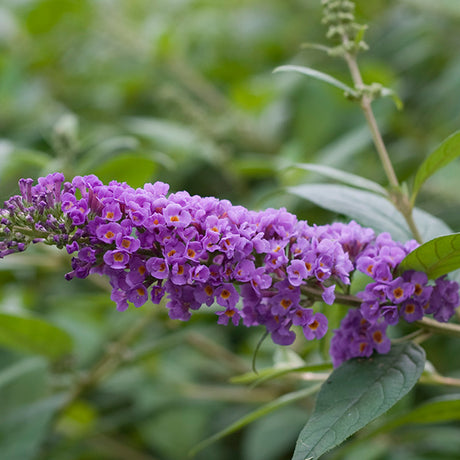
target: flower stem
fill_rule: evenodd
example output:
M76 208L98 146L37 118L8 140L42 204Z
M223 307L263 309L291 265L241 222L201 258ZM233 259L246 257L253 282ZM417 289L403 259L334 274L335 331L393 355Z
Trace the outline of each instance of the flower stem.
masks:
M412 206L407 196L402 192L390 158L376 120L371 106L372 98L369 94L363 93L360 99L360 105L370 130L372 138L384 170L391 187L392 191L390 195L395 206L401 213L405 219L414 237L420 244L424 241L414 221L412 213ZM349 52L344 52L344 58L347 63L354 84L357 90L364 89L365 87L358 65L356 55ZM345 45L349 42L348 37L344 36L342 38Z
M439 333L445 335L456 337L460 337L460 325L452 323L441 323L435 320L426 317L414 323L424 329L428 331Z
M387 177L391 186L394 188L399 188L399 183L378 126L371 107L371 98L367 95L364 94L361 99L360 104L371 132L372 137L379 156ZM352 78L354 84L357 89L364 88L364 84L357 62L356 56L347 52L343 54L348 65ZM348 37L343 37L344 43L348 41Z

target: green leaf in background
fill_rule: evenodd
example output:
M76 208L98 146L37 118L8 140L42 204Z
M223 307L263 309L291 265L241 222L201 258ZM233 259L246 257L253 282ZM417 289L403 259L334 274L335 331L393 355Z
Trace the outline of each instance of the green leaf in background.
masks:
M368 190L387 197L387 193L385 189L377 183L365 178L342 170L319 164L305 163L300 163L293 166L307 171L316 172L325 176L339 181L357 188Z
M285 65L276 68L273 72L296 72L313 78L327 83L335 87L344 91L344 92L356 97L358 96L357 92L352 88L328 74L319 71L308 67L291 65Z
M294 392L285 394L253 411L238 420L226 428L201 442L190 451L190 455L192 456L218 440L239 430L245 426L273 412L294 402L308 397L317 392L319 388L319 385L315 385Z
M369 359L354 359L344 363L332 373L328 380L324 383L318 395L315 409L313 414L299 436L292 460L303 460L308 459L315 460L323 454L339 444L393 406L398 401L414 386L424 369L425 353L421 347L412 343L408 343L394 346L387 355L375 355Z
M54 359L72 351L72 339L68 333L54 325L36 317L21 316L5 313L0 313L0 345L15 350L43 355Z
M138 140L134 137L128 136L118 136L109 138L87 149L78 162L79 170L86 174L90 174L97 167L113 159L115 156L129 152L135 152L139 150L140 144Z
M28 405L44 395L47 377L47 370L48 366L46 361L43 357L35 356L25 358L14 355L11 363L1 366L0 371L0 411L3 418L7 414L14 411L19 406ZM32 386L30 382L34 383Z
M450 17L460 17L460 3L456 0L438 0L434 2L430 0L403 0L403 2L417 7L438 13L446 15Z
M405 241L411 238L411 235L407 225L402 216L395 208L391 202L379 195L367 191L359 190L346 186L331 184L305 184L286 188L289 192L308 200L321 207L337 213L345 215L354 219L363 225L373 228L376 232L389 232L395 240Z
M129 183L132 187L141 187L147 182L151 181L157 168L156 162L152 159L138 153L129 152L125 152L118 155L113 155L111 159L94 168L92 172L98 176L101 181L108 183L112 180L116 180Z
M429 177L452 161L460 155L460 131L457 131L442 142L426 159L421 165L418 170L415 177L414 182L411 200L412 204L415 202L418 192L423 184Z
M390 201L380 195L367 191L341 185L329 184L304 184L296 186L288 187L287 191L302 198L306 199L323 208L349 217L361 224L372 228L377 232L389 232L394 239L403 242L413 238L408 226L403 217ZM443 234L451 233L451 229L441 220L416 207L413 211L415 222L424 240L429 240Z
M15 460L30 460L35 459L40 446L47 433L48 423L55 412L65 401L66 395L60 394L49 397L48 388L49 376L48 365L45 359L41 357L16 358L13 354L12 363L0 369L0 411L2 415L0 422L0 455L2 459Z
M425 272L429 278L434 279L460 268L460 233L442 236L429 241L420 246L407 255L400 264L400 270L413 270Z
M418 208L413 208L413 217L419 231L422 237L423 241L428 241L434 238L452 233L452 229L442 220L423 210Z
M393 419L376 429L366 435L366 439L375 435L387 432L395 429L401 426L409 424L423 424L456 421L460 420L460 394L453 394L435 398L423 404L406 414Z

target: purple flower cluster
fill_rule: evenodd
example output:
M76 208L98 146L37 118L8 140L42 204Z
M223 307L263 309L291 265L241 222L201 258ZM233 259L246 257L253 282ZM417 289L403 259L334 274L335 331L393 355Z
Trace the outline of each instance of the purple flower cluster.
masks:
M387 327L398 323L401 318L410 323L422 319L425 314L432 314L435 319L442 322L448 321L454 313L455 308L459 305L458 284L442 277L437 279L434 284L429 284L427 275L423 272L407 271L397 277L397 268L406 255L418 246L413 240L404 245L393 241L388 233L382 233L376 237L374 242L363 250L356 259L356 268L372 278L373 282L367 284L364 291L356 294L362 301L359 309L349 311L331 341L331 355L335 366L348 359L361 356L368 357L375 351L386 354L390 349L390 341L386 335Z
M107 276L112 287L111 297L121 312L131 304L138 308L149 300L157 305L166 295L169 317L188 321L192 312L204 305L218 305L217 323L251 326L263 325L276 344L289 345L296 339L295 328L300 328L307 339L322 338L328 329L327 317L311 308L318 299L331 306L341 293L348 293L352 273L358 269L374 279L359 296L362 302L360 309L352 309L333 338L331 352L335 366L354 356L368 356L375 350L384 354L391 344L386 336L386 327L402 318L411 321L431 312L437 320L447 321L458 303L458 285L441 278L431 287L423 273L405 273L400 277L394 277L398 264L416 244L412 242L403 245L396 243L385 233L376 237L374 232L355 223L310 226L283 209L255 212L212 197L191 196L186 192L168 193L168 185L160 182L133 189L125 183L112 182L105 186L96 176L75 177L69 184L61 174L57 173L39 179L36 186L31 179L20 179L20 195L10 198L0 212L0 257L25 249L27 243L40 241L58 246L76 254L72 259L72 270L65 278L86 278L91 272Z

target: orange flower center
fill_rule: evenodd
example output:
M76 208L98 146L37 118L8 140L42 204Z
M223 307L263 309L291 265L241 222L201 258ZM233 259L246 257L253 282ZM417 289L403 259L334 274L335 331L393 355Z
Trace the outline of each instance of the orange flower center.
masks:
M377 343L381 343L383 340L383 336L382 332L377 330L377 331L374 332L372 336L374 341Z

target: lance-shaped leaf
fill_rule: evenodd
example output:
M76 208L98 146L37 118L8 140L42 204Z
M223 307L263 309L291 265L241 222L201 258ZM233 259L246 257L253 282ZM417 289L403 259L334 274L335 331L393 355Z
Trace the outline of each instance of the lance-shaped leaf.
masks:
M404 425L413 424L422 424L448 422L460 420L460 394L455 394L432 399L404 415L392 419L388 422L376 429L366 435L366 439L382 433L390 431Z
M336 369L322 386L317 398L316 406L313 414L299 436L292 460L316 460L323 454L339 444L393 406L398 401L414 386L424 369L425 355L424 350L417 345L410 343L394 346L387 355L376 355L369 359L354 359L346 362Z
M283 395L276 399L266 404L244 416L226 428L201 442L190 451L190 455L193 456L200 451L218 440L239 430L245 426L278 409L310 396L318 391L320 385L316 385Z
M377 232L389 232L395 240L404 242L414 237L402 215L389 200L380 195L367 191L341 185L329 184L304 184L287 188L287 191L308 200L321 207L356 220L360 224L373 228ZM415 208L413 213L415 222L424 240L429 240L440 235L451 233L451 229L441 220L420 209Z
M58 358L63 355L72 351L73 346L72 339L67 332L54 325L36 317L28 316L21 316L4 313L0 313L0 345L5 346L12 349L46 356L50 358Z
M456 233L435 238L420 246L407 255L400 264L400 271L411 270L421 271L425 272L430 279L434 279L460 268L460 233Z
M410 231L402 216L395 208L390 201L379 195L366 191L340 185L330 184L306 184L286 188L291 193L310 201L321 207L337 213L345 215L354 219L363 225L368 226L379 232L389 232L395 240L401 241L405 241L411 238Z
M426 180L437 171L445 166L460 155L460 131L457 131L442 142L426 159L421 165L418 170L415 177L414 182L411 200L412 204L414 203L417 195L421 187Z
M355 187L371 191L384 196L388 195L386 190L379 184L363 177L334 168L325 165L309 163L299 163L292 166L312 172L316 172L325 176Z
M274 73L279 72L296 72L313 78L327 83L337 88L342 90L346 93L355 97L358 97L358 93L354 89L330 75L308 67L292 65L286 65L278 67L274 70Z

